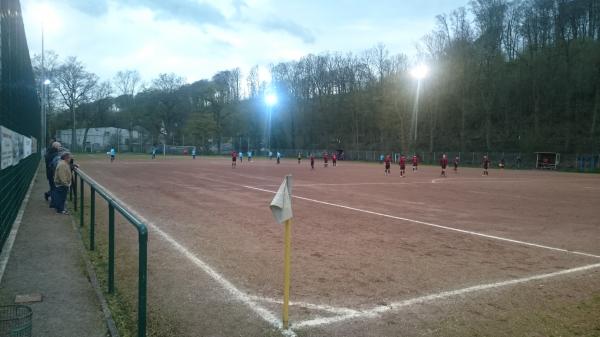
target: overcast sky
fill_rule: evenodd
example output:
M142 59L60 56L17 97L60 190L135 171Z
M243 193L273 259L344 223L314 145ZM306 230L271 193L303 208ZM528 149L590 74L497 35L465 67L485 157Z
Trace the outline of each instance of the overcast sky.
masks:
M458 7L467 5L467 0L229 0L210 1L186 0L21 0L29 48L32 55L41 53L41 27L43 22L45 33L45 48L56 51L61 57L75 56L103 79L111 79L118 70L138 69L145 81L149 81L159 73L172 72L184 77L189 82L210 77L218 71L239 67L245 73L255 64L266 67L271 63L293 60L310 53L318 54L327 51L360 52L381 42L385 44L392 54L404 53L413 58L416 53L416 45L424 35L434 28L436 15L449 12Z

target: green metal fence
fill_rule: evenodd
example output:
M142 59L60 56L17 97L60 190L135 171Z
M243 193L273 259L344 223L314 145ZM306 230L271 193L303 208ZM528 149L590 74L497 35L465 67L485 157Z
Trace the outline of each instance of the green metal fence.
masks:
M138 258L138 337L146 337L146 313L147 291L147 249L148 233L146 225L139 218L134 215L112 195L79 168L74 170L75 177L74 182L78 182L79 192L77 187L73 189L73 197L74 207L77 212L77 200L79 196L79 205L80 227L84 227L85 189L85 183L89 185L90 191L89 214L90 212L89 225L89 250L95 250L96 194L100 196L107 202L109 223L108 224L108 285L108 293L113 294L115 289L115 209L137 229L138 235L138 247L139 251Z
M0 247L2 247L9 233L25 195L38 167L40 156L41 114L39 98L36 88L25 33L19 0L0 0L0 125L29 139L34 138L38 140L37 144L33 149L33 154L0 170Z

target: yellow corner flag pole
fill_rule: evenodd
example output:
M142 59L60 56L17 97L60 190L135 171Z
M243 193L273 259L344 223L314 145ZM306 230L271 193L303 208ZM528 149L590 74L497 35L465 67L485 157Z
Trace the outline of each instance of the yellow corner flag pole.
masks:
M284 224L285 228L285 236L284 240L285 244L284 253L284 294L282 320L283 328L287 330L289 327L289 307L291 256L291 225L293 216L292 207L292 175L287 175L270 204L270 208L276 220L279 224Z
M290 284L291 254L291 225L292 219L285 220L285 239L284 262L284 288L283 311L283 328L288 330L289 322L289 304Z

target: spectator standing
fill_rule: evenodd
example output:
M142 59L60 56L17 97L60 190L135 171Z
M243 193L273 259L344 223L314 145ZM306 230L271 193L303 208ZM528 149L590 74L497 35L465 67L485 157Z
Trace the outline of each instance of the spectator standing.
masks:
M72 175L70 163L71 157L69 152L60 152L60 160L57 165L54 176L55 192L53 196L52 195L53 202L56 207L56 212L60 214L69 214L65 207L67 195L72 182Z

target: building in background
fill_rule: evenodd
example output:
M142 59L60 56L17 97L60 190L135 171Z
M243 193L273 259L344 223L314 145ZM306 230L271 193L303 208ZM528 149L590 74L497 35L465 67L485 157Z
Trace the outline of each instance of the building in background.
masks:
M84 128L76 129L76 141L84 150L84 152L105 152L109 150L113 147L119 152L123 152L140 151L141 147L142 139L141 133L137 130L132 130L130 140L130 131L126 129L111 127L104 127L100 128L91 128L87 129L87 136L85 135L86 129ZM58 130L56 134L56 139L67 148L72 148L70 143L71 139L71 129Z

